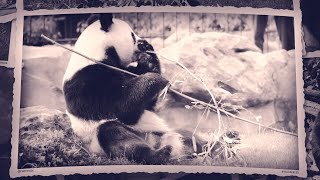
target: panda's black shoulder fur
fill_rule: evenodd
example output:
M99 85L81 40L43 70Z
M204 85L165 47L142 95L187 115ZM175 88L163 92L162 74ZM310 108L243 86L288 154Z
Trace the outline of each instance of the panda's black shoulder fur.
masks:
M126 124L134 124L137 122L144 110L148 108L148 104L152 102L159 91L165 87L168 82L157 73L148 73L141 75L138 77L130 77L120 72L115 71L98 64L94 64L86 67L77 72L71 79L65 82L63 88L67 105L68 111L79 118L91 120L97 120L117 118Z

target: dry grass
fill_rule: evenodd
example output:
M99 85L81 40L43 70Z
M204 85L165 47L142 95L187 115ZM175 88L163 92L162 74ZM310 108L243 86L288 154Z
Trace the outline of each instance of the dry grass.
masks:
M40 107L35 107L31 108L22 109L22 125L20 129L19 150L19 160L18 167L21 168L55 167L70 166L108 165L116 165L135 164L129 161L125 158L121 157L113 160L109 158L97 156L87 151L79 138L75 136L70 126L69 120L67 116L59 111L55 111ZM39 114L39 108L41 112Z

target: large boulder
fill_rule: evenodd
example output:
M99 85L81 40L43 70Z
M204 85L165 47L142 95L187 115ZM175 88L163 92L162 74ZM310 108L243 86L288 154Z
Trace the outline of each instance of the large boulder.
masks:
M163 70L163 75L172 82L174 83L174 88L184 93L208 102L210 99L208 92L204 89L202 84L181 68L172 62L177 61L182 64L197 76L201 78L209 88L216 98L222 101L245 107L257 106L272 101L277 98L291 99L295 97L295 64L294 51L275 51L270 53L264 54L246 37L217 32L209 32L200 34L195 33L163 49L159 52Z
M70 58L71 52L60 47L57 47L53 45L47 45L49 46L38 47L24 46L23 51L23 60L22 79L21 106L22 108L26 107L35 106L45 106L52 109L57 109L63 111L66 109L65 101L63 96L62 87L62 80Z

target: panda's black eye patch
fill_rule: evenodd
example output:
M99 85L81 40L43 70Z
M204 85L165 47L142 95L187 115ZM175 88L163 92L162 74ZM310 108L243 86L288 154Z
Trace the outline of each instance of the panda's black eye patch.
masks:
M135 36L133 32L131 32L131 35L133 39L134 44L136 44L136 40Z

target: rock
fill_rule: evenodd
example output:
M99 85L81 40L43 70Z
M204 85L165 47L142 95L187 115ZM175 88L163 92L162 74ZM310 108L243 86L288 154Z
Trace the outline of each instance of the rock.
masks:
M45 107L41 106L35 106L21 109L20 113L19 158L19 162L18 166L21 168L36 167L40 166L44 167L49 166L61 166L66 165L66 161L62 159L68 156L76 158L76 152L80 150L80 148L74 145L72 147L72 142L82 143L73 135L71 128L68 117L63 113L61 111L49 109Z
M279 97L288 99L292 98L295 92L295 70L294 51L277 51L265 54L262 54L258 48L246 37L224 33L216 32L210 32L199 34L195 33L163 49L159 52L163 70L163 75L174 84L173 88L199 99L209 102L210 98L208 92L204 89L202 84L181 68L174 64L172 61L177 61L181 63L193 73L202 79L217 99L223 102L230 103L247 107L255 106L267 103Z
M22 72L22 81L21 104L22 108L26 107L37 106L41 105L53 109L57 109L63 111L66 109L65 101L63 96L62 89L62 81L71 53L65 50L62 52L57 52L57 47L51 46L47 46L39 48L24 47L24 52L31 51L27 54L32 54L35 52L33 56L29 55L25 55L31 59L23 59L24 65ZM42 57L38 56L39 53L37 51L46 51L46 56ZM60 54L60 56L56 56L55 54Z

